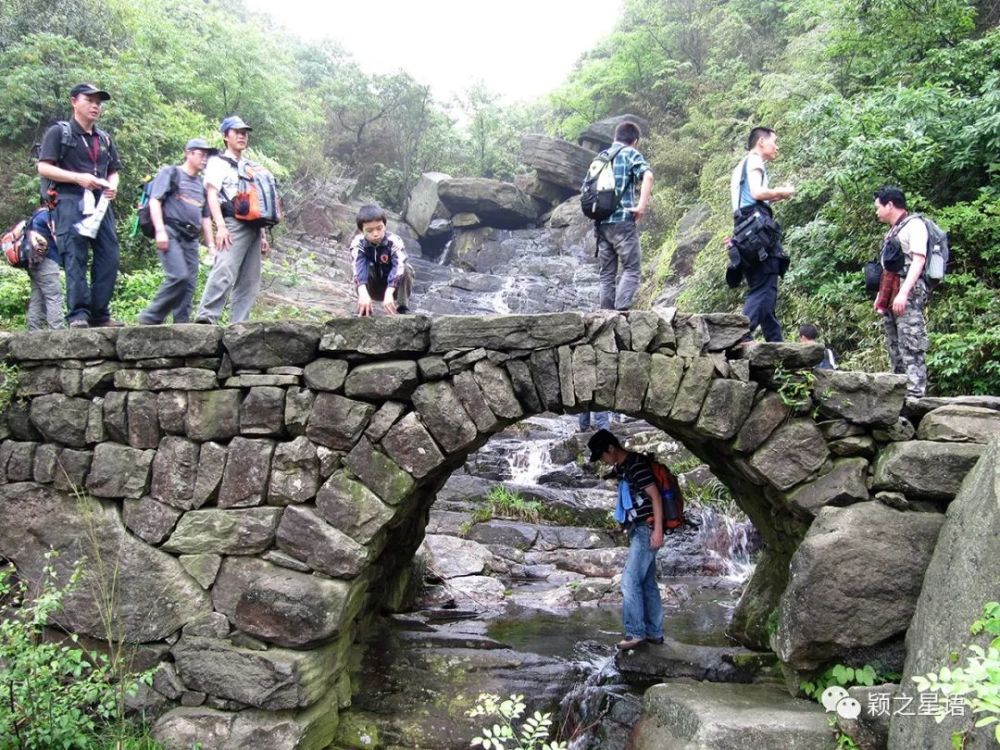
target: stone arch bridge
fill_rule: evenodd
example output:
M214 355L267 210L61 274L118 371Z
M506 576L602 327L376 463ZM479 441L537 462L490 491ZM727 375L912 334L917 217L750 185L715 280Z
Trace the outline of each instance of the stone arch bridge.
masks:
M322 748L333 738L340 710L350 705L353 645L369 617L397 605L437 491L468 455L506 426L534 413L610 409L645 419L680 441L726 483L766 540L766 551L736 613L732 635L750 646L773 649L792 667L809 667L852 651L898 643L909 621L942 514L903 512L918 505L942 508L981 453L983 424L996 430L995 411L906 400L903 377L843 372L801 377L822 357L819 345L755 345L745 352L735 345L747 331L742 316L636 312L474 317L336 319L323 326L287 322L242 324L225 328L189 325L14 334L0 342L0 354L16 368L17 390L0 423L0 554L27 580L38 581L48 547L59 549L56 565L65 576L76 559L86 559L84 583L68 599L60 626L97 639L107 635L93 591L98 579L116 580L111 636L134 646L137 668L162 663L152 688L139 697L159 715L154 733L171 747L240 748ZM879 521L913 568L896 571L891 591L847 585L834 570L809 567L807 531L819 513L827 538L841 526ZM818 590L842 590L852 615L871 620L863 633L845 633L798 616L800 605Z

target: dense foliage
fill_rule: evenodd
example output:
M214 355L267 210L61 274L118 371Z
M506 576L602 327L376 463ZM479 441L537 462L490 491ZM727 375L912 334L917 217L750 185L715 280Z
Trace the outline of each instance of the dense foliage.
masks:
M180 160L184 142L196 135L222 141L215 129L223 116L236 112L254 127L251 148L287 181L345 176L358 181L357 193L373 196L398 211L420 172L434 169L469 176L514 177L521 132L541 125L526 107L507 105L480 85L472 85L466 94L450 102L434 101L429 88L405 73L368 74L333 42L305 42L277 29L271 19L248 12L241 1L193 0L11 0L0 5L0 101L0 188L7 197L0 208L0 226L29 210L38 190L31 148L52 121L69 116L68 89L75 81L93 81L113 94L100 123L114 134L124 163L121 193L126 203L160 164ZM150 243L131 242L130 266L149 265L155 257ZM119 204L121 228L127 227L131 211Z
M793 263L781 289L779 315L789 335L800 322L816 322L847 368L886 370L880 324L863 292L859 270L875 253L884 228L875 221L871 193L882 184L897 184L907 192L912 208L928 213L950 232L953 260L945 285L933 294L929 312L931 348L928 358L932 393L1000 393L1000 186L1000 35L997 3L962 0L627 0L624 18L607 41L585 57L567 83L553 95L553 129L571 135L593 117L629 110L650 118L653 132L646 144L657 178L656 203L659 230L646 248L647 269L669 269L673 226L687 209L700 202L711 207L713 238L679 300L683 307L703 312L739 308L742 294L725 288L723 239L729 232L728 175L745 149L745 137L752 125L763 124L778 130L782 151L771 167L772 182L792 181L798 196L778 209ZM656 295L665 273L650 282L650 296Z

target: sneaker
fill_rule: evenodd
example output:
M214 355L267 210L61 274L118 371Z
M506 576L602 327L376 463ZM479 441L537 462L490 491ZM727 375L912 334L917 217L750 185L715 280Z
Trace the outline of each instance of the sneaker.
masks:
M664 637L660 636L662 637L654 638L648 637L644 639L648 643L656 645L662 645L664 642Z
M106 320L92 323L91 326L94 327L105 327L114 328L125 327L126 324L120 321L112 319L108 319Z
M76 319L69 321L69 328L82 329L89 328L89 322L84 319Z
M619 650L625 651L634 649L646 642L644 637L636 637L634 638L626 638L618 642L617 646Z
M397 313L400 314L409 314L410 310L409 310L408 306L401 306L397 308Z
M215 325L214 321L209 318L202 316L198 316L194 321L195 324L208 325Z

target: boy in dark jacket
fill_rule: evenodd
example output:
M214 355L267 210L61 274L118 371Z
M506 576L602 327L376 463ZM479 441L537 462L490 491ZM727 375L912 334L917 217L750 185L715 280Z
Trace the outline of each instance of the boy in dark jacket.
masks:
M386 231L386 214L382 208L373 204L361 206L357 216L357 226L361 233L352 240L350 247L353 270L353 279L358 295L358 315L370 317L373 313L373 300L381 299L383 308L387 314L407 313L414 275L414 271L408 262L402 239L396 235Z

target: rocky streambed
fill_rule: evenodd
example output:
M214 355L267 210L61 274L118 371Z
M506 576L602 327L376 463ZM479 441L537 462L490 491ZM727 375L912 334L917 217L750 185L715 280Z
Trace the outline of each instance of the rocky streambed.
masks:
M672 535L657 562L668 637L666 643L618 655L614 646L621 634L619 576L627 549L622 537L608 518L614 487L582 460L589 433L579 433L572 417L538 417L526 420L494 438L447 482L433 507L419 556L424 584L405 613L385 617L371 633L360 634L368 647L360 669L360 689L342 723L337 747L463 749L488 721L466 715L481 693L523 695L529 710L552 713L560 736L576 748L626 748L641 719L643 690L668 678L742 683L777 680L774 655L754 653L729 644L724 633L759 542L748 520L697 503L717 489L711 475L697 465L681 475L692 500L692 525ZM639 421L612 425L629 443L682 467L696 464L666 435Z

